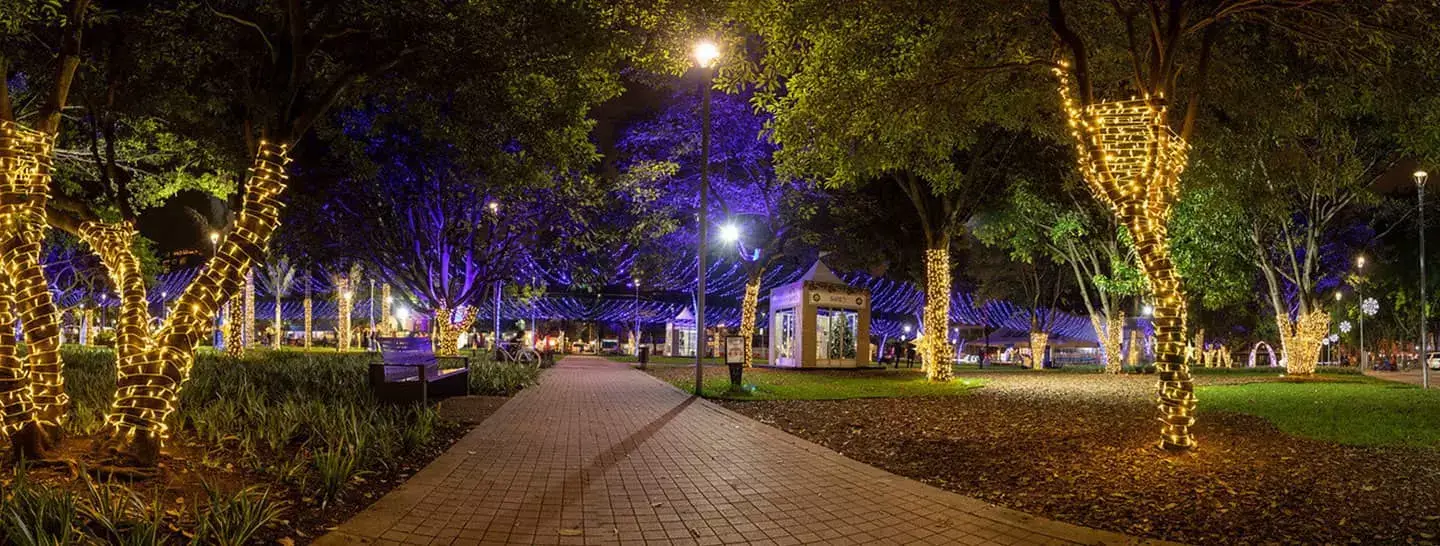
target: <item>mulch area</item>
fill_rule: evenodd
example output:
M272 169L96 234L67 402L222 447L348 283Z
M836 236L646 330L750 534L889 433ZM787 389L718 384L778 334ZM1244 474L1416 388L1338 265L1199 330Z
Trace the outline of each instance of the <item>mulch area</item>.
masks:
M1185 455L1170 455L1157 448L1158 424L1153 399L1154 376L1028 374L984 374L988 386L965 396L825 401L720 401L726 407L861 461L923 482L1014 509L1088 527L1194 544L1317 543L1432 543L1440 531L1440 450L1353 447L1286 436L1262 418L1217 412L1202 412L1196 432L1201 448ZM1200 384L1256 381L1254 377L1200 377Z

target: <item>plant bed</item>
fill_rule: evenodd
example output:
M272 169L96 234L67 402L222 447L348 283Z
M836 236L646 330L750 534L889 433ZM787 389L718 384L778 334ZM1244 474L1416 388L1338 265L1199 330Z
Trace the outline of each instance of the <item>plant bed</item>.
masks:
M202 543L234 543L248 536L248 542L305 544L333 528L405 481L503 403L502 397L478 396L459 399L458 410L380 405L365 384L365 367L374 355L262 351L238 360L203 352L171 423L173 433L154 469L121 468L117 474L103 471L111 463L94 448L114 383L113 352L69 347L65 353L67 386L75 399L67 426L71 435L49 462L26 465L0 477L0 489L8 493L0 503L0 545L25 544L41 533L60 542L182 544L199 535ZM21 504L52 508L48 519L36 511L17 507ZM72 532L67 540L54 533Z
M1018 510L1079 525L1194 544L1283 543L1430 543L1440 531L1440 477L1431 470L1440 464L1440 449L1389 444L1362 446L1288 435L1262 417L1206 407L1206 396L1251 386L1262 377L1201 377L1201 405L1197 450L1177 456L1156 448L1158 428L1153 401L1154 377L1057 374L992 374L983 388L966 396L810 401L720 401L726 407L871 465L939 487ZM1268 395L1308 398L1312 383L1275 383ZM1386 384L1357 380L1351 389L1390 388Z

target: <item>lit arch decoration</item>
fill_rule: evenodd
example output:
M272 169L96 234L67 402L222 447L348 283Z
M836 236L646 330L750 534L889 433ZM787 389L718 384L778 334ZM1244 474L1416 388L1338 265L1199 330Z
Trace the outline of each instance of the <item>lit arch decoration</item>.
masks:
M1268 367L1278 367L1280 364L1271 346L1266 341L1258 341L1249 353L1248 367L1252 368L1256 367L1256 362L1257 352L1262 346L1268 354Z

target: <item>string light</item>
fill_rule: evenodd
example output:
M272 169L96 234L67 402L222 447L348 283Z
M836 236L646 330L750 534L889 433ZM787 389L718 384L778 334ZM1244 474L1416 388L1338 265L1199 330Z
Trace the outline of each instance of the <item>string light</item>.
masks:
M1106 373L1117 374L1123 371L1122 351L1124 315L1123 313L1105 320L1101 317L1091 316L1091 322L1100 344Z
M1042 369L1050 335L1046 332L1040 332L1032 331L1029 335L1031 354L1032 358L1031 367L1034 369Z
M1322 346L1321 341L1328 336L1330 316L1320 309L1300 316L1293 323L1286 314L1277 315L1276 320L1279 329L1282 346L1282 360L1288 375L1307 375L1315 372Z
M951 291L950 258L948 247L943 249L927 249L925 253L927 282L926 287L926 299L922 318L926 333L918 344L923 366L928 378L933 381L949 381L953 375L953 370L950 364L950 355L953 354L945 334L948 330Z
M382 285L381 323L378 327L380 336L387 336L392 335L394 328L392 324L392 307L393 299L391 295L391 289L390 284L386 283Z
M245 276L242 333L241 344L242 348L249 348L255 344L256 293L255 286L255 267L246 269Z
M435 312L435 324L436 334L433 340L433 352L438 356L458 356L458 339L460 335L471 327L478 314L478 308L474 306L465 306L461 311L461 320L457 323L452 322L454 314L452 310L442 304Z
M168 432L167 418L175 409L181 387L188 377L194 360L194 348L201 340L219 305L239 291L244 272L263 257L265 244L278 223L279 207L278 196L285 187L285 166L289 162L286 145L261 141L245 187L244 202L234 228L222 242L216 253L179 297L172 312L141 354L132 359L120 359L115 403L105 419L117 440L131 443L132 453L144 461L153 461Z
M752 366L753 351L752 342L756 324L756 312L758 305L762 275L756 274L746 283L742 304L739 334L745 341L744 346L744 362L746 367Z
M54 143L53 135L25 128L10 121L0 121L0 269L10 284L5 292L7 322L0 326L7 331L0 343L6 346L0 361L0 433L13 434L29 423L47 430L59 429L70 400L65 393L59 354L59 315L40 263L41 247L47 228L45 208L47 203ZM28 354L22 359L15 350L13 326L16 318L20 318L26 337Z
M1059 91L1071 134L1076 144L1077 158L1083 179L1096 198L1107 206L1132 235L1141 267L1153 294L1158 401L1162 416L1162 447L1187 450L1196 444L1189 428L1194 425L1196 401L1191 374L1185 356L1185 323L1186 307L1180 278L1173 265L1168 242L1168 219L1178 193L1179 177L1187 162L1188 145L1168 127L1164 97L1158 96L1082 105L1072 96L1066 62L1053 70L1060 82Z
M351 324L351 316L353 308L353 294L350 289L350 278L343 274L335 277L336 296L338 300L337 313L337 348L342 351L350 348L351 334L350 330Z

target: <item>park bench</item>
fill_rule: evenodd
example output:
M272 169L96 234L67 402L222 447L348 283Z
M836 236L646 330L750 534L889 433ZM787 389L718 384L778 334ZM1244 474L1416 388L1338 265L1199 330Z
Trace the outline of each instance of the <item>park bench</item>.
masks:
M377 339L383 361L370 364L369 381L372 390L381 401L395 403L428 403L429 398L443 398L468 394L468 357L438 357L434 354L429 338L388 338L382 337ZM463 360L465 365L456 369L441 370L439 363L442 358Z

